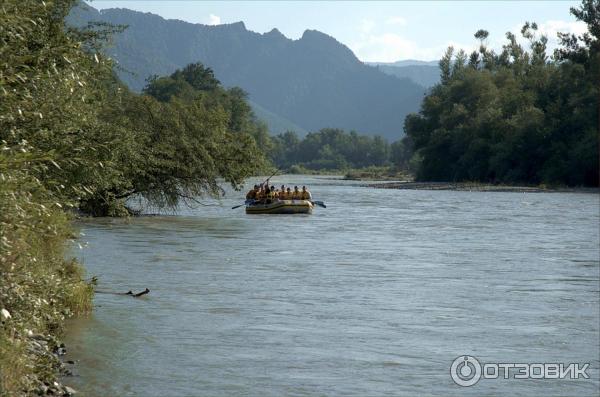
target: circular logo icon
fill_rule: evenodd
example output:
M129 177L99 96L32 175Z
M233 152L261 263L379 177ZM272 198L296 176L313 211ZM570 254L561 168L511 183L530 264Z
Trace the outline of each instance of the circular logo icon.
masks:
M475 357L466 355L457 357L453 362L450 369L450 374L454 382L459 385L465 387L474 385L481 379L482 369L480 363Z

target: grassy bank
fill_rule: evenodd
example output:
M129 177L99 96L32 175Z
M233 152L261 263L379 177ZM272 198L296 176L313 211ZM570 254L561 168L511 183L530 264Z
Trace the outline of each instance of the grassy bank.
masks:
M0 160L0 205L0 319L0 396L15 396L41 394L68 395L69 391L57 382L57 376L68 371L58 357L64 350L59 341L63 331L64 321L67 317L90 311L92 299L92 287L82 281L82 269L75 260L65 260L68 240L74 236L68 218L56 202L51 201L46 191L35 179L22 172L8 170L7 156L1 155Z

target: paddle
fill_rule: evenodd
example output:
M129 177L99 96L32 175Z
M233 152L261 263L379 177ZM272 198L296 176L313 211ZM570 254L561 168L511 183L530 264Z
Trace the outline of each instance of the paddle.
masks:
M263 182L262 181L261 185L265 185L265 183L268 187L268 184L269 180L279 172L279 169L275 169L277 170Z
M323 203L325 202L319 201L311 201L311 202L313 205L317 205L323 208L327 208L325 204Z
M263 182L260 184L261 186L267 184L268 187L268 181L279 172L279 169L276 169L275 173L274 173L270 176ZM250 203L250 204L254 202L256 200L246 200L244 204L238 205L231 208L231 209L235 209L246 205Z
M256 200L251 200L249 199L245 201L244 204L238 205L231 208L231 209L235 209L246 205L249 204L253 203Z

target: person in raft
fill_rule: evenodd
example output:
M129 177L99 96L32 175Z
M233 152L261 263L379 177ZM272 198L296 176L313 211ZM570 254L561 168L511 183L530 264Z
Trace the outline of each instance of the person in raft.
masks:
M278 196L279 200L286 200L287 198L285 187L285 185L281 185L281 189L279 190L278 191Z
M271 186L270 188L267 187L266 203L268 204L273 202L274 200L278 198L278 194L277 194L275 186Z
M310 192L307 190L306 186L304 186L302 187L301 198L303 200L312 200L312 196Z
M290 187L285 188L285 184L281 186L281 190L276 190L275 186L261 185L254 185L254 188L249 191L246 196L246 200L252 200L269 203L276 199L283 200L312 200L312 195L304 185L300 191L297 185L292 192Z
M254 185L253 189L250 190L246 195L246 200L253 200L257 199L259 195L260 189L258 185Z
M295 186L293 191L291 199L294 200L300 200L301 198L301 193L298 188L298 186Z
M255 200L259 200L264 199L265 193L265 187L262 185L257 185L257 186L254 190L254 197L251 199Z

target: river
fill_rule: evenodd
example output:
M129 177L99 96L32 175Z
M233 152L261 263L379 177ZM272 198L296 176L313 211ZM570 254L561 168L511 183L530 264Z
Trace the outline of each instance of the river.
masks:
M241 192L228 192L226 199L193 209L181 209L178 213L129 219L98 219L79 222L82 248L76 251L90 276L99 276L98 290L121 292L150 288L150 294L139 298L101 293L96 294L93 314L70 321L66 341L74 375L63 380L87 396L292 396L513 395L599 395L599 195L570 193L508 193L374 189L327 177L282 176L273 178L274 184L308 184L315 198L328 204L311 215L246 215L243 208L230 209L243 201ZM450 365L456 357L469 354L484 363L590 363L589 380L482 379L472 387L457 386L450 376Z

